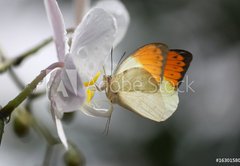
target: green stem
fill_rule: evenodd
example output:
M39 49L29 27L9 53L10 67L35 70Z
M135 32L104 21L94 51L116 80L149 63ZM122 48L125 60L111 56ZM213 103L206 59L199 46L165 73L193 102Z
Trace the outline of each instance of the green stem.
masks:
M40 73L33 81L24 88L22 92L18 93L20 94L18 95L5 106L0 110L0 116L1 118L5 118L9 116L15 108L19 106L26 98L30 96L36 87L43 79L49 72L58 67L63 67L63 63L62 62L58 62L51 65Z
M22 90L25 88L25 85L17 75L12 68L11 66L9 69L9 74L10 76L13 80L19 89ZM42 96L45 95L45 91L39 91L41 92L37 92L33 94L32 93L29 97L29 100L33 100L34 99Z
M24 60L34 54L47 45L54 40L53 39L51 36L50 38L46 39L42 42L36 45L36 46L29 50L17 56L16 58L8 60L6 59L2 56L2 58L4 62L2 63L0 63L0 73L2 73L6 71L11 67L13 66L17 66L21 64L23 61ZM70 28L66 30L68 34L73 33L74 31L74 29L72 28ZM1 56L1 51L0 54Z
M18 87L18 88L22 90L23 89L25 88L25 85L17 75L12 68L13 67L9 67L9 74ZM5 60L6 62L5 52L4 54L1 48L0 49L0 60L3 64L4 62Z
M53 146L49 145L47 145L47 147L44 158L43 165L44 166L50 166L50 161L53 151Z
M49 38L45 40L39 44L28 51L25 52L19 55L15 58L10 60L5 60L0 66L0 73L2 73L9 69L12 66L17 66L21 64L23 60L27 58L37 52L48 44L52 41L52 38Z
M52 135L48 129L44 126L40 124L39 125L39 121L38 123L37 121L32 115L32 126L37 132L43 136L48 143L48 145L54 145L60 142L59 141L59 140L52 136Z
M23 89L25 88L25 85L22 81L17 75L12 68L13 67L9 67L9 70L8 71L10 76L21 91ZM40 97L46 93L44 92L40 92L33 94L28 98L32 100L33 99ZM2 50L0 48L0 60L5 61L6 59Z
M13 65L16 66L17 66L21 64L24 59L34 54L47 45L51 42L52 42L53 39L51 37L47 39L46 39L38 45L35 47L27 51L20 55L15 59L14 58Z
M29 84L24 88L22 92L21 92L12 100L0 110L0 141L1 141L4 130L4 121L7 117L11 115L11 114L14 110L16 108L28 97L29 97L37 86L43 79L47 74L56 68L61 67L61 68L65 65L61 62L58 62L51 65L47 68L44 70L42 70L40 74ZM41 128L41 131L45 137L49 136L51 134L47 133L47 130L43 128ZM54 140L49 137L48 139L52 140ZM35 122L34 124L36 124Z
M20 90L24 89L25 87L25 85L20 79L17 75L12 68L11 66L9 69L9 74ZM33 100L34 99L42 96L45 95L45 91L40 91L42 92L37 92L33 94L32 93L29 97L29 100Z
M4 130L4 124L5 126L4 121L1 117L0 119L0 144L1 146L2 137Z
M11 66L8 71L10 76L11 76L12 80L14 81L18 88L22 90L23 89L25 88L25 85L22 81L13 70Z

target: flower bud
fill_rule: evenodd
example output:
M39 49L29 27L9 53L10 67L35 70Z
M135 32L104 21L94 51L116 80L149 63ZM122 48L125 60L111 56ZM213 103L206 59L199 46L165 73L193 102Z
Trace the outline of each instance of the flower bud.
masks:
M85 164L85 159L84 157L78 149L77 150L75 146L70 146L68 150L68 151L65 152L64 157L64 161L66 166L84 166Z
M31 119L28 112L24 109L20 108L17 108L19 109L15 111L16 113L15 115L14 113L13 125L13 129L16 135L20 137L22 137L26 136L29 132L30 127Z

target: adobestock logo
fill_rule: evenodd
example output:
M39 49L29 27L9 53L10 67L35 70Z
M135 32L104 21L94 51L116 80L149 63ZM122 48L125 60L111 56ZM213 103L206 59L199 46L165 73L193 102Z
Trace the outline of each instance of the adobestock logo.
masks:
M132 79L129 82L129 78L125 80L124 76L120 78L114 78L112 79L109 77L104 80L100 83L101 87L106 87L106 83L111 92L116 93L124 91L125 92L134 92L139 91L145 93L154 93L159 92L163 95L171 95L175 93L176 91L179 93L195 93L195 91L193 87L194 83L195 82L190 80L188 75L186 75L185 79L179 82L178 83L177 88L179 84L180 86L180 87L176 89L170 81L163 80L159 86L156 81L153 77L149 77L141 80L141 78L135 79L136 80ZM107 80L110 78L112 80Z
M176 90L180 93L195 93L194 86L194 81L190 80L188 75L186 75L184 80L181 81L177 84L182 86L176 89L173 87L171 82L163 80L160 86L156 84L156 80L152 77L148 77L147 79L132 79L130 82L129 79L125 79L124 76L118 79L112 79L109 83L107 79L111 77L98 81L97 86L100 88L95 88L93 84L93 86L95 90L99 89L103 89L102 90L108 86L111 92L115 93L122 92L134 92L139 91L145 93L154 93L159 92L163 95L170 95L174 94ZM67 75L67 77L60 77L65 79L54 80L54 84L55 92L61 94L62 97L67 98L67 97L75 95L75 96L79 94L78 92L83 89L81 88L83 87L78 87L80 79L79 74L79 72L75 69L64 69L59 73L57 73L61 71L57 71L51 74L55 74Z
M195 82L194 80L189 79L189 77L187 74L183 80L179 82L180 87L178 88L178 92L181 93L195 93L194 87L193 86Z

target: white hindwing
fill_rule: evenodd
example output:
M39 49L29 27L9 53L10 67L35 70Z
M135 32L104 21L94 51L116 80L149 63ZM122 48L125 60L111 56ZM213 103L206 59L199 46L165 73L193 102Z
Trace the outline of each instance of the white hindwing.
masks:
M123 92L119 92L119 100L120 102L118 104L128 109L141 115L142 116L158 122L163 121L170 117L175 111L177 108L179 101L178 94L176 90L173 94L168 94L165 92L158 92L153 94L151 93L144 93L139 91L131 92L127 92L121 91Z

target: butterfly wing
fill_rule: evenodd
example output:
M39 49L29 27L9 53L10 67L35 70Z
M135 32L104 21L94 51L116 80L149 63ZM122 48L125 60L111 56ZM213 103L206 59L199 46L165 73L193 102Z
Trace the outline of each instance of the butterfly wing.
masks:
M168 53L166 63L164 70L164 78L172 84L175 88L176 89L180 86L183 79L189 67L190 63L192 60L192 54L189 52L184 50L176 49L171 49Z
M158 122L163 121L170 117L175 111L177 108L179 101L178 95L176 90L173 94L166 94L168 93L163 94L160 92L151 94L138 91L132 92L124 92L124 91L119 93L119 105L142 116L144 117Z
M133 92L138 91L146 93L156 93L159 89L159 85L158 83L149 72L142 68L136 67L134 67L114 76L113 77L111 83L111 87L110 85L111 92L115 93L122 92Z
M112 82L117 82L122 88L118 88L117 95L117 103L123 107L129 110L139 114L144 117L156 121L163 121L170 117L176 110L179 102L179 99L177 89L179 83L183 78L188 68L192 58L191 54L189 52L182 50L170 50L168 53L168 49L166 45L159 43L149 44L139 49L121 63L115 72ZM137 87L138 88L134 87L135 82L141 82L142 84L141 88ZM152 90L153 85L157 87L157 91L154 91L154 93L150 93L151 88ZM114 85L113 88L117 88ZM131 85L131 88L128 86ZM155 81L148 81L153 80Z
M164 88L169 81L163 80L159 88L159 83L155 79L150 73L142 68L133 68L129 69L122 73L113 77L111 89L113 93L117 94L117 100L114 101L121 106L129 110L139 114L144 117L156 121L163 121L170 117L177 107L179 101L178 97L178 93L172 88Z
M135 67L142 68L151 73L152 77L156 79L156 81L160 83L162 77L164 62L166 58L165 58L167 55L168 49L167 45L160 43L150 43L152 44L148 44L140 48L124 60L123 61L123 62L118 65L114 74L119 74L127 70Z

